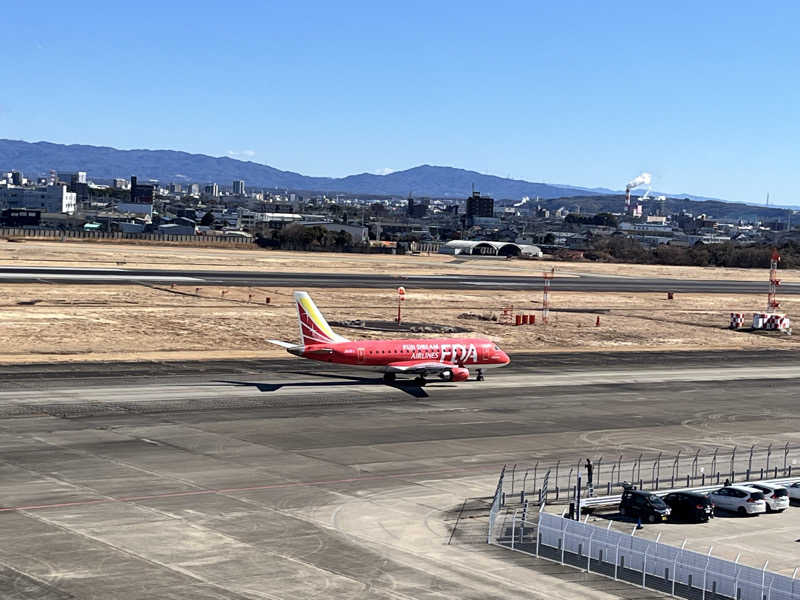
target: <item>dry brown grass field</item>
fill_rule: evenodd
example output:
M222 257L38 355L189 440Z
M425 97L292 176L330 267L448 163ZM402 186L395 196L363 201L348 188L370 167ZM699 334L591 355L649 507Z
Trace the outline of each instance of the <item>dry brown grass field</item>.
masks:
M264 341L274 338L297 342L298 332L291 288L202 288L198 297L194 287L179 288L117 285L0 284L0 362L115 360L167 360L285 356L284 351ZM471 330L461 336L480 335L495 340L511 353L528 352L671 349L758 348L793 348L800 343L797 337L775 332L756 334L728 330L729 312L760 310L765 299L761 296L707 295L678 294L670 302L665 295L641 293L609 294L571 292L553 293L549 324L541 324L541 292L451 291L409 289L403 311L405 320L461 326ZM394 290L308 289L329 320L360 318L390 320L397 314ZM459 318L462 313L497 316L509 304L518 312L537 315L537 325L516 327L494 322ZM348 338L409 337L405 335L338 329ZM791 316L800 308L800 298L786 297L784 307ZM560 312L563 308L588 312Z
M759 269L739 269L708 267L684 267L534 260L457 257L446 255L399 256L366 254L317 253L261 250L256 248L247 250L145 245L88 243L76 241L61 242L33 241L8 242L0 239L0 266L46 266L116 268L153 268L199 270L229 269L236 270L324 272L334 270L345 273L395 272L399 274L447 274L456 273L537 276L554 268L558 276L586 273L601 275L687 279L767 280L767 272ZM800 281L800 270L780 271L784 281Z

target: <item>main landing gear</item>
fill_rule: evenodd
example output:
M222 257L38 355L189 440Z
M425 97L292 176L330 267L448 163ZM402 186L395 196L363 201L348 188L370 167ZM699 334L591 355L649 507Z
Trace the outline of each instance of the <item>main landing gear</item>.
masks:
M476 381L483 381L484 379L483 370L481 369L477 369L476 373Z
M383 379L384 383L389 384L393 384L396 380L396 374L391 372L387 372L383 374Z

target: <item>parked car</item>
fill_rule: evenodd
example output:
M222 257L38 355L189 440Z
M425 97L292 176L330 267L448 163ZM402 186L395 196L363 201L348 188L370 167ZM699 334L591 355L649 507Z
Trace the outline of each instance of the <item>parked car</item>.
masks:
M643 490L625 489L622 495L619 507L619 513L623 516L628 516L641 519L650 523L653 523L664 520L670 515L671 510L661 498L655 494Z
M790 500L795 500L800 501L800 480L788 486L787 489Z
M670 520L685 520L695 522L705 522L714 516L714 505L707 495L701 493L691 492L674 492L664 496L664 501L671 510Z
M756 515L766 512L766 504L763 493L755 488L743 485L733 485L724 487L709 494L709 498L718 509L722 509L742 515Z
M752 483L747 485L762 492L765 498L767 512L782 512L789 507L789 497L787 488L781 485L761 483Z

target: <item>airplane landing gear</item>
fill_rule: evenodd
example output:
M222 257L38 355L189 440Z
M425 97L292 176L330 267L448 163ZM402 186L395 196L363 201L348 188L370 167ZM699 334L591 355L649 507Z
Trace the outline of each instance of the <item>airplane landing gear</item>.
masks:
M426 383L426 379L422 376L417 376L414 380L415 383L419 386L424 386Z
M481 369L477 369L476 381L483 381L484 379L483 370Z
M383 374L383 379L384 383L389 384L391 384L395 382L396 378L396 373L387 372Z

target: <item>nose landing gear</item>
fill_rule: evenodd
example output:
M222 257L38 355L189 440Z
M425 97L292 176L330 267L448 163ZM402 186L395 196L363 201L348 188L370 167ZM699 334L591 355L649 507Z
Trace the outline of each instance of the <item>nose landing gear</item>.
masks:
M476 381L483 381L484 379L483 370L481 369L477 369Z

